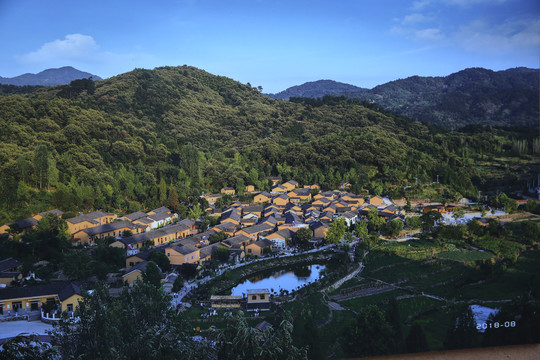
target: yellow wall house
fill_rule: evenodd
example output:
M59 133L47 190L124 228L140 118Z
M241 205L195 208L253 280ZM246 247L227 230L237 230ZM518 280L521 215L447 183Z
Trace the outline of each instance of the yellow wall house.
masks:
M9 286L13 280L19 280L22 278L22 274L19 269L22 267L22 263L10 257L6 259L0 261L0 284L2 285Z
M143 275L146 270L146 265L148 264L147 260L139 263L127 270L125 274L122 277L123 282L129 284L127 285L132 285L135 281L139 280L142 281L143 279Z
M246 255L250 255L254 256L259 257L263 255L263 249L266 248L272 248L272 247L274 243L270 240L266 239L262 239L262 240L257 241L246 246L245 249Z
M199 263L200 259L200 254L199 249L195 247L190 245L186 245L180 246L175 245L175 246L165 248L165 253L169 259L171 265L194 264Z
M91 213L82 215L72 218L66 220L68 227L68 232L72 235L81 230L109 223L113 221L117 216L116 214L108 213L104 213L100 211L96 211Z
M91 243L95 243L97 239L102 239L108 237L121 237L125 231L130 231L134 234L142 233L145 228L145 226L137 225L127 220L115 222L97 226L90 228L81 230L73 234L73 240L78 244L85 245Z
M23 315L28 314L33 311L40 311L43 305L47 303L54 305L61 311L73 312L78 305L79 300L83 300L81 289L76 285L72 283L53 283L41 285L0 289L0 315Z
M270 202L271 198L271 197L270 193L264 191L255 195L253 202L257 204L261 204L263 203Z
M270 293L268 289L246 289L247 299L247 311L262 310L270 310Z
M223 188L219 191L223 194L234 195L235 193L235 189L231 187L227 187Z

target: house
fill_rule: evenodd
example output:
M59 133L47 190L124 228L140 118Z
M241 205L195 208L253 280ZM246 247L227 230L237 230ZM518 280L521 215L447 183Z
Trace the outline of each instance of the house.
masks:
M266 223L262 223L257 225L256 225L240 229L240 230L235 233L235 235L243 235L253 240L257 239L261 236L263 236L271 232L274 228L275 227Z
M229 222L235 225L239 225L240 224L241 214L241 210L237 208L229 208L229 209L223 212L220 221L222 223Z
M290 180L286 182L281 185L286 188L289 192L290 191L298 187L299 183L293 180Z
M321 221L317 221L310 224L309 227L313 232L313 237L321 238L325 238L329 227L329 225Z
M247 185L244 191L246 193L254 193L255 191L255 189L253 185Z
M234 236L230 238L228 238L222 241L221 244L229 248L230 248L234 247L238 245L239 246L247 245L251 240L250 238L242 234L240 234Z
M150 250L146 250L148 251L139 252L132 255L127 256L125 260L126 264L126 269L129 269L141 262L146 261L147 261L149 256L152 251Z
M320 197L312 202L312 205L324 207L327 206L329 206L331 202L331 200L327 198L320 196L322 197Z
M0 260L0 287L6 286L10 285L12 281L19 280L22 278L22 274L20 270L22 266L21 262L10 257L2 260Z
M151 220L150 225L149 225L151 229L155 229L168 224L172 222L177 216L176 214L172 214L169 212L162 212L158 213L148 214L147 219Z
M368 201L369 205L372 205L378 207L385 207L384 201L382 197L378 196L373 196L375 197L371 197Z
M153 244L152 246L165 244L175 240L184 238L189 235L190 235L191 231L188 227L182 224L175 224L163 228L134 235L120 239L109 246L122 247L126 249L139 249L146 244Z
M225 187L220 190L221 194L234 195L235 195L235 189L231 187Z
M212 255L218 247L223 246L225 246L221 243L215 243L201 248L200 251L200 262L203 263L208 261L212 259Z
M209 194L205 195L200 196L204 198L207 200L209 205L214 205L218 199L222 197L222 194Z
M264 238L273 242L273 247L276 248L280 249L284 249L294 236L295 235L295 231L291 229L282 229L278 231L270 234Z
M353 224L355 224L358 217L358 215L357 213L352 211L348 211L339 216L339 218L343 218L345 221L348 227L349 227Z
M339 187L341 191L342 190L347 190L351 187L351 183L349 182L342 182Z
M61 218L64 213L63 212L63 211L56 209L52 209L54 210L50 210L36 214L37 215L32 216L34 219L39 221L48 214L54 214L56 217Z
M176 245L165 248L165 253L169 259L171 265L196 264L200 262L200 253L198 248L193 246L187 245L179 246Z
M257 204L267 203L271 201L271 194L265 191L261 192L260 192L255 195L253 201L256 205Z
M273 187L271 191L271 193L276 194L283 194L288 192L289 190L288 188L282 185L278 185L274 187Z
M142 226L134 224L128 220L118 221L81 230L73 234L72 242L78 245L86 245L92 243L96 243L96 239L102 239L108 237L121 237L126 230L137 234L143 232L145 228Z
M246 255L250 255L258 257L262 256L265 248L269 248L271 249L274 243L271 240L263 239L249 244L245 246L245 249Z
M237 231L238 227L238 226L231 222L226 222L219 224L210 229L211 230L218 232L223 232L227 234L229 236L233 236L236 231Z
M278 206L284 206L289 202L289 198L286 194L282 194L278 196L277 196L272 199L272 203Z
M81 230L101 225L110 223L117 218L117 215L112 213L105 213L100 211L96 211L91 213L78 216L66 220L68 227L68 232L72 235Z
M271 182L272 186L274 186L280 183L282 179L281 177L266 177L263 179L268 180Z
M312 197L310 189L306 188L299 188L291 191L287 193L288 196L292 198L297 198L301 201L303 202L307 202L312 200Z
M270 310L270 293L268 289L246 289L247 299L247 304L246 306L248 311L261 310Z
M128 283L126 284L132 285L135 281L139 280L142 281L146 268L148 261L145 260L145 261L138 263L126 271L126 272L122 277L123 284L124 283Z
M238 296L216 295L211 295L210 299L211 303L211 307L215 309L226 308L224 309L241 308L242 296Z
M244 218L247 214L251 213L254 214L259 218L262 217L263 211L264 211L264 207L260 205L248 205L250 206L244 206L242 209L242 213L244 214Z
M171 214L171 210L166 207L162 207L155 209L148 212L147 215L153 215L166 213L167 214Z
M42 306L47 303L52 305L56 305L59 311L73 312L78 305L79 300L82 300L82 292L79 286L73 283L62 282L21 287L13 287L0 289L0 315L23 315L35 311L41 310Z

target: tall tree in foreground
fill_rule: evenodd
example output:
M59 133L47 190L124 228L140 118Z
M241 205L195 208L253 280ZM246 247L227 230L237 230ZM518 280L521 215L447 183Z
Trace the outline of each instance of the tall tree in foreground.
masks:
M444 342L445 346L449 349L471 348L477 346L479 343L479 333L476 328L476 323L471 308L467 305L463 305L458 311L452 327L448 331L447 336Z
M392 352L394 340L393 335L394 331L386 319L383 313L374 305L369 305L358 312L356 322L346 330L344 336L345 340L344 347L349 356L370 356L387 354Z
M75 313L78 320L64 318L53 331L52 338L52 344L57 347L63 359L189 359L208 358L203 346L193 342L190 336L185 335L183 323L180 318L174 310L170 309L170 297L160 289L150 284L137 281L132 288L125 287L118 298L112 298L104 287L99 287L80 304Z
M240 311L237 318L230 325L226 330L219 334L217 345L218 351L217 358L222 360L260 359L271 360L307 360L306 348L298 348L294 346L292 336L293 326L289 321L283 320L278 327L269 329L262 333L255 329L249 326L243 316L243 312Z

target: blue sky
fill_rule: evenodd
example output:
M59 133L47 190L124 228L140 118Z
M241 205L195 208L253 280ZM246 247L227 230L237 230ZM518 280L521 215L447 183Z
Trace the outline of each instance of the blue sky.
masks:
M330 1L260 0L165 0L156 2L133 0L86 1L0 0L0 76L11 77L28 72L35 73L48 68L69 65L105 78L129 71L137 67L151 69L158 66L187 64L255 86L263 86L265 92L277 92L294 85L321 79L330 79L369 88L385 82L414 75L427 76L444 76L468 67L482 67L498 70L521 66L538 68L540 55L540 2L536 0L334 0Z

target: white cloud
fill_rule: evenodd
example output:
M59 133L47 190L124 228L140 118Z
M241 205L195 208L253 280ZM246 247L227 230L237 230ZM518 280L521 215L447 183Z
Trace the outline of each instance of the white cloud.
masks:
M44 69L69 65L87 71L95 73L103 77L107 77L131 70L138 67L143 68L162 65L155 56L143 52L140 46L136 46L135 52L121 53L103 50L97 43L92 36L80 34L69 34L63 39L58 39L44 44L38 50L16 57L20 62L34 71L40 71Z
M401 21L403 25L413 25L415 24L429 22L433 20L433 17L427 16L423 14L417 13L413 13L413 14L406 15L402 21Z
M486 3L489 4L499 4L507 2L509 0L446 0L447 3L464 7L469 7L476 4Z
M31 64L37 64L48 63L52 61L80 61L86 59L93 58L99 50L99 47L92 36L77 34L68 34L63 40L58 39L44 44L38 50L29 53L20 57L23 62Z
M417 39L424 40L436 40L441 39L445 36L444 35L439 28L427 28L425 29L419 29L414 31L414 34Z
M423 9L431 3L431 0L416 0L418 1L414 1L412 7L413 10L419 10Z
M498 24L493 24L484 20L477 20L467 25L461 27L455 35L455 39L459 45L467 50L471 51L495 54L506 54L510 52L537 52L540 45L540 20L534 20L514 19Z

